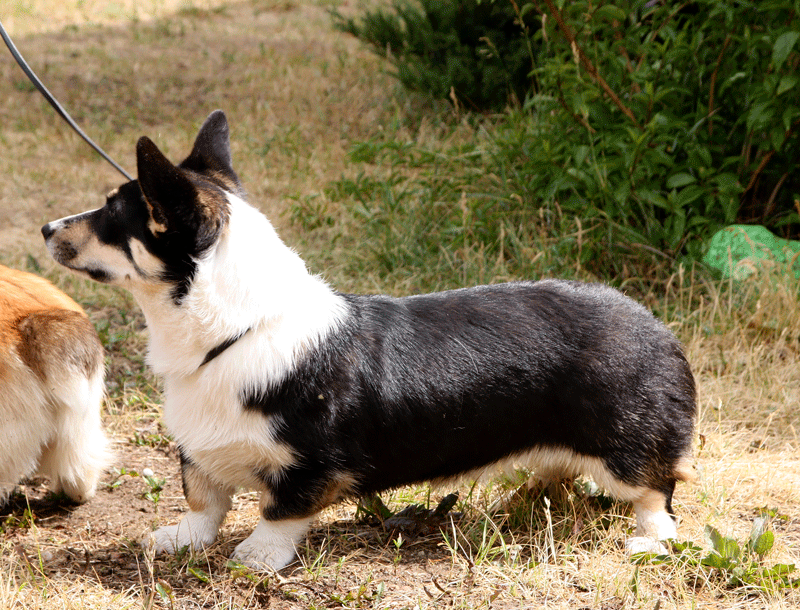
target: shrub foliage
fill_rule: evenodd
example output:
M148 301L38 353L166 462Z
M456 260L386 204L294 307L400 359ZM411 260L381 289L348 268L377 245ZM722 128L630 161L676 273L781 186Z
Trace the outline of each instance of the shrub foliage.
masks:
M788 0L736 1L698 0L681 4L659 3L648 9L645 1L599 5L577 1L559 8L553 0L541 3L542 15L550 16L548 52L536 69L542 88L529 97L527 107L538 117L549 116L553 119L533 121L534 137L521 144L519 152L532 160L519 165L518 178L530 202L540 197L557 203L566 211L603 217L630 240L672 252L698 247L689 240L735 221L788 225L798 222L794 199L800 188L800 174L793 169L800 155L800 106L797 41L800 36L800 2ZM557 171L535 171L549 163Z
M447 87L443 76L423 78L422 60L445 67L448 75L471 72L484 89L493 83L501 94L472 94L474 100L507 99L511 89L525 103L507 112L496 130L487 173L502 177L487 197L486 216L508 214L510 206L539 218L580 219L590 245L584 257L615 261L619 252L656 251L671 256L700 255L704 239L720 227L735 222L760 222L786 236L795 237L800 229L800 173L796 167L800 154L800 0L690 0L680 3L646 0L611 2L592 0L473 0L462 2L423 1L420 9L397 3L396 14L376 13L349 31L390 51L403 83L444 97ZM503 25L506 46L493 58L501 64L509 56L527 64L528 76L508 90L509 77L493 81L486 76L491 53L477 53L500 43L482 43L499 31L483 14L515 16ZM471 32L469 45L453 34L454 29ZM465 45L475 52L466 60Z
M358 19L346 18L337 12L333 13L336 27L368 43L375 52L390 59L402 84L410 90L428 92L437 98L455 100L469 110L502 110L508 103L519 104L529 91L531 79L532 35L539 26L533 14L525 18L525 31L520 28L520 15L515 3L480 0L461 0L457 1L421 0L417 5L405 0L395 0L392 10L379 9L369 11Z

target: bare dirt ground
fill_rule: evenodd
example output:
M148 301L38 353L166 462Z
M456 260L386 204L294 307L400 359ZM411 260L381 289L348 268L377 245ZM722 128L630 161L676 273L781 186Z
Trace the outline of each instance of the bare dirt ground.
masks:
M356 515L354 503L329 508L312 530L298 562L278 574L255 574L228 563L227 557L258 520L254 494L239 493L217 544L207 552L170 558L148 558L137 545L142 534L157 524L174 523L184 511L177 456L160 421L160 394L144 363L145 329L132 298L61 273L46 255L38 231L43 222L101 205L105 194L123 180L60 121L32 88L8 55L0 51L0 262L39 272L54 280L86 307L108 348L109 390L105 420L118 454L93 501L81 506L66 505L38 482L27 482L0 515L0 608L47 608L459 608L797 608L798 592L734 591L724 583L684 566L632 565L621 546L632 525L627 506L566 493L551 505L538 498L520 526L484 514L502 486L462 486L454 515L435 526L394 531ZM214 108L225 108L231 123L234 163L252 199L276 222L290 242L299 237L286 218L292 202L352 169L345 160L349 143L376 135L392 120L408 120L406 103L374 58L331 29L325 2L312 0L59 2L32 0L0 14L28 61L89 134L132 173L135 140L146 133L175 160L187 153L199 123ZM688 332L683 337L700 386L699 484L679 486L675 498L682 536L702 544L707 523L740 541L747 539L753 519L767 509L778 541L768 563L800 563L800 446L796 432L800 379L797 364L797 320L793 330L761 345L750 345L745 330ZM393 509L428 500L428 488L398 491L384 497ZM310 253L312 269L333 255L323 245ZM363 289L360 278L337 278L341 290ZM427 128L422 119L408 129L417 136ZM453 488L431 491L432 505ZM154 471L152 483L143 476L146 468Z

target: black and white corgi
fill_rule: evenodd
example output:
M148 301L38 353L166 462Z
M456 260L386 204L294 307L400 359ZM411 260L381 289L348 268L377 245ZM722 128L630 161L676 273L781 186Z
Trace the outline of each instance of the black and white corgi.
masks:
M693 375L676 338L642 306L605 285L549 280L483 286L403 298L341 294L309 272L300 257L282 242L265 216L248 204L232 164L226 115L216 110L202 125L190 155L176 167L144 136L137 144L138 178L109 193L104 207L49 223L41 228L51 255L62 265L102 282L124 286L139 302L149 327L149 363L164 380L164 420L180 448L184 492L190 511L179 523L148 533L144 543L156 552L174 553L183 547L200 548L214 541L238 487L260 490L261 520L251 535L236 547L233 558L247 565L280 569L291 562L316 513L338 500L423 481L446 479L506 463L529 467L542 477L588 475L616 497L633 502L638 528L627 544L632 551L662 548L658 541L676 537L671 501L676 482L692 477L691 452L696 405Z

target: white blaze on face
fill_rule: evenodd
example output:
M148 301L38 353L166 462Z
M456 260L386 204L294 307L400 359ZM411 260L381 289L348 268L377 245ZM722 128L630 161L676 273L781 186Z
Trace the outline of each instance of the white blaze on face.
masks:
M61 264L76 271L102 273L109 282L116 282L122 276L120 272L127 267L132 268L124 253L115 248L110 247L100 243L86 220L80 218L94 212L87 213L70 216L50 223L52 234L47 240L46 245L52 257Z
M88 219L94 211L67 217L50 223L52 234L47 240L47 247L54 260L71 269L92 276L103 275L103 282L126 285L139 279L157 278L163 269L163 263L149 252L141 241L132 239L129 245L131 257L118 247L100 242L93 230Z

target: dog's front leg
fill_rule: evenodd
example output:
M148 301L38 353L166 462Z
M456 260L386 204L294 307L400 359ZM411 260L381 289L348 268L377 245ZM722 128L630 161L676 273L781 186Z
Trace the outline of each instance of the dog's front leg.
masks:
M191 511L176 525L162 527L146 535L142 543L145 548L158 554L163 553L173 554L187 546L193 550L199 550L213 543L220 527L231 507L231 497L234 489L220 487L206 475L181 451L181 463L184 494Z
M264 491L261 498L261 519L251 535L238 545L230 558L256 570L274 569L279 570L291 563L295 557L296 547L304 538L314 516L276 520L270 520L265 517L269 512L267 506L272 503L271 493Z

